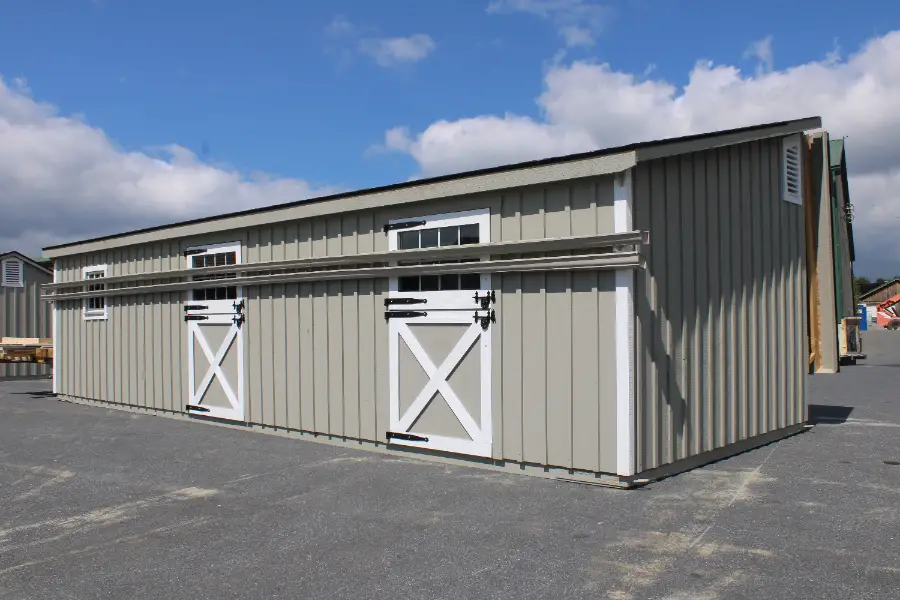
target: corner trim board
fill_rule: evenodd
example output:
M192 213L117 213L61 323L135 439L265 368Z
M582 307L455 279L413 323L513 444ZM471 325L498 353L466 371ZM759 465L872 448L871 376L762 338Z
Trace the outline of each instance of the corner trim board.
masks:
M615 335L616 359L616 420L617 474L621 476L632 476L635 472L635 436L634 361L634 271L629 269L617 269L615 275L616 330ZM614 187L614 223L616 232L628 231L632 225L632 197L633 191L632 170L630 169L616 177Z
M59 307L55 302L52 307L52 329L51 333L53 342L53 358L51 366L52 372L52 392L55 394L59 393L58 378L58 372L57 368L59 355L57 347L57 341L59 337L58 319ZM53 283L59 282L59 269L56 265L53 270Z

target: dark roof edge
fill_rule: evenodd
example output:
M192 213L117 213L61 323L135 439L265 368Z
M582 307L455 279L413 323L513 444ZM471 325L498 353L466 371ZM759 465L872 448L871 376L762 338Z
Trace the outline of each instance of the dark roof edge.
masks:
M53 275L53 271L18 251L12 250L0 254L0 260L1 260L10 256L14 256L20 259L34 267L52 276Z
M345 192L234 212L220 214L102 236L43 247L45 251L98 242L182 226L191 225L294 207L304 204L319 203L439 183L461 179L594 158L653 147L745 133L750 133L767 129L780 128L809 121L820 117L803 118L756 125L738 128L642 142L592 151L493 167L423 179Z

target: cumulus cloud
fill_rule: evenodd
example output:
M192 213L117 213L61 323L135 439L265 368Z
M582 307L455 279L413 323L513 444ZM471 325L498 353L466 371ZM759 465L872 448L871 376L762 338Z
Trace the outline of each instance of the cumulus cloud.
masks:
M15 249L31 254L39 253L41 246L191 218L298 200L337 190L325 187L316 188L305 181L274 177L263 174L243 174L234 169L201 161L188 149L178 145L142 151L126 151L119 147L99 129L76 117L61 115L54 106L36 101L22 80L7 82L0 78L0 247L0 251Z
M591 46L595 43L597 35L601 32L611 15L611 8L586 0L491 0L486 9L487 14L500 14L523 13L528 14L552 21L567 47Z
M662 78L617 71L608 64L584 61L555 65L545 73L543 91L537 100L541 118L512 115L481 115L452 121L438 120L422 131L412 133L401 127L390 130L381 147L408 154L416 160L424 177L629 143L821 114L832 136L846 136L851 193L856 215L855 228L860 274L900 274L900 146L896 142L900 134L900 30L870 40L844 60L834 50L821 60L765 72L745 73L738 67L699 60L690 73L687 85L681 88ZM771 41L761 47L771 56Z

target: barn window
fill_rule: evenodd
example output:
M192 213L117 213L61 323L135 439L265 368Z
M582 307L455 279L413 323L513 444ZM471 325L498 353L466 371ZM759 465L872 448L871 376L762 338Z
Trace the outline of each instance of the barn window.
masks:
M398 232L397 249L402 250L447 247L480 243L480 224L476 222L467 224L443 226ZM476 273L463 273L465 274L415 275L399 277L397 291L406 292L431 291L480 290L480 275ZM478 259L442 261L440 262L474 262ZM402 261L398 264L420 264L415 262Z
M85 282L84 290L87 292L97 292L105 290L105 285L102 281L107 275L107 265L98 265L83 268L83 278ZM83 316L85 320L102 320L107 318L107 313L106 298L103 296L90 296L84 298L83 311Z
M423 249L434 249L490 243L490 210L485 208L466 211L394 220L383 226L388 236L388 249L397 251ZM454 267L441 266L441 272L432 274L412 274L392 277L390 281L391 294L395 298L405 297L418 299L427 302L471 304L472 292L482 289L489 285L490 277L477 272L471 272L471 268L462 268L456 273ZM406 266L430 264L465 263L480 263L480 258L469 258L436 260L410 258L400 258L391 264Z
M226 266L237 264L237 251L227 251L225 252L213 252L191 256L191 268ZM237 298L237 286L227 286L226 287L200 288L192 290L192 301L225 300L233 300ZM225 279L236 279L236 273L216 274L194 277L192 281L207 281Z
M2 261L2 287L24 287L24 271L23 262L18 259L10 258Z
M789 202L800 205L802 204L802 176L801 137L798 135L783 138L782 170L783 200Z

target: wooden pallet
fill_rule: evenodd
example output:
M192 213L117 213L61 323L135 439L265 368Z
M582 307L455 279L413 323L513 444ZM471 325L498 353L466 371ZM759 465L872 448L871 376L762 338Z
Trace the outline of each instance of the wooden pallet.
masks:
M0 363L29 363L48 364L53 362L53 340L49 338L22 338L2 337L0 341Z

